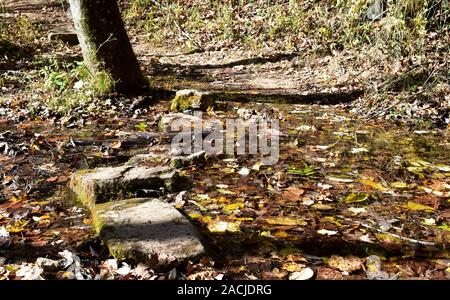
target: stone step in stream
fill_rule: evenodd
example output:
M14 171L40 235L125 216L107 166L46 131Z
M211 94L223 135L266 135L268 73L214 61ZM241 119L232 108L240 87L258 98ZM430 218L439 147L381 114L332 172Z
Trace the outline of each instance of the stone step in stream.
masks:
M160 266L177 264L202 255L205 251L197 231L187 218L180 213L175 207L157 198L134 198L133 196L139 189L160 190L164 192L175 192L185 190L191 183L174 168L162 166L150 168L129 165L125 166L100 168L89 170L82 170L74 173L71 178L70 187L76 198L91 211L94 229L107 245L111 254L118 259L145 260Z

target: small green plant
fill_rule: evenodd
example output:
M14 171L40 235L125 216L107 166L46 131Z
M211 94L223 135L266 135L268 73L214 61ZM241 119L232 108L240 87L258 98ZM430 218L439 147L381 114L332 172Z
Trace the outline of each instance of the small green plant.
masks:
M311 177L315 176L318 172L319 169L315 167L305 164L303 169L298 169L294 167L288 169L288 173L290 174L302 176L307 177Z
M108 73L104 72L91 73L84 64L80 61L67 62L57 57L49 61L44 59L40 61L35 62L37 68L39 68L38 74L43 80L45 90L49 92L50 96L47 102L51 109L56 111L65 112L78 106L91 102L96 98L104 97L114 91L115 82Z

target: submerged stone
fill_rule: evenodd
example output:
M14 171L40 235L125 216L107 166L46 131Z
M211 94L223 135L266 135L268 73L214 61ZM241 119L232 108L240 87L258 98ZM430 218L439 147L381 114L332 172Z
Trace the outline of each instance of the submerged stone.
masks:
M158 167L150 168L130 166L123 166L119 167L107 167L90 170L84 170L76 172L71 176L70 187L80 201L86 206L91 207L95 204L124 199L129 198L139 190L145 189L156 190L165 190L170 192L174 192L184 190L190 184L186 177L182 176L174 169L170 167Z
M178 168L182 168L194 165L197 166L202 166L206 164L207 160L207 155L205 151L199 151L201 152L194 153L187 156L177 156L172 158L170 164L173 167Z
M94 228L107 245L112 255L118 259L144 259L160 265L165 265L182 262L186 260L203 254L205 250L193 225L176 209L171 205L158 199L148 198L138 198L95 205L92 211Z
M161 119L159 123L159 127L161 131L165 133L178 132L184 128L191 128L196 123L202 124L203 120L195 116L190 115L181 113L170 113L164 115Z

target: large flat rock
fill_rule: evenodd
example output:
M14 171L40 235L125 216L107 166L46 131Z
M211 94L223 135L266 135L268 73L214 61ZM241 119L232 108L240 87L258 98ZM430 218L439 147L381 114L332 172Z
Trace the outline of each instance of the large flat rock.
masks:
M78 171L73 174L71 178L70 187L75 194L76 198L89 208L95 204L124 199L131 198L140 190L150 190L174 192L183 190L187 188L189 184L188 179L178 173L178 171L170 167L155 167L151 168L132 166L123 166L119 167L109 167Z
M158 199L148 198L137 198L95 205L92 210L94 228L107 245L112 255L118 259L144 259L149 260L159 265L168 265L181 262L200 255L204 253L204 249L195 229L191 223L176 209L171 205Z

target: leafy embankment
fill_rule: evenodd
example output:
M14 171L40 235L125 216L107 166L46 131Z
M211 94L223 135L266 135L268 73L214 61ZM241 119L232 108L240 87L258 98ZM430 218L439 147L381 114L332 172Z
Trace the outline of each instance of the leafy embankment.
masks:
M320 69L330 77L347 78L348 85L361 85L368 93L353 105L355 114L412 122L424 120L443 126L449 122L449 71L448 62L450 50L450 9L447 1L387 1L379 18L370 21L367 17L367 8L370 1L332 1L328 0L314 1L238 1L214 2L202 0L191 0L182 2L145 0L141 1L128 0L123 2L126 17L130 30L145 33L152 45L170 50L177 46L186 51L223 51L238 49L242 53L252 53L266 57L278 52L290 52L300 56L310 69Z

